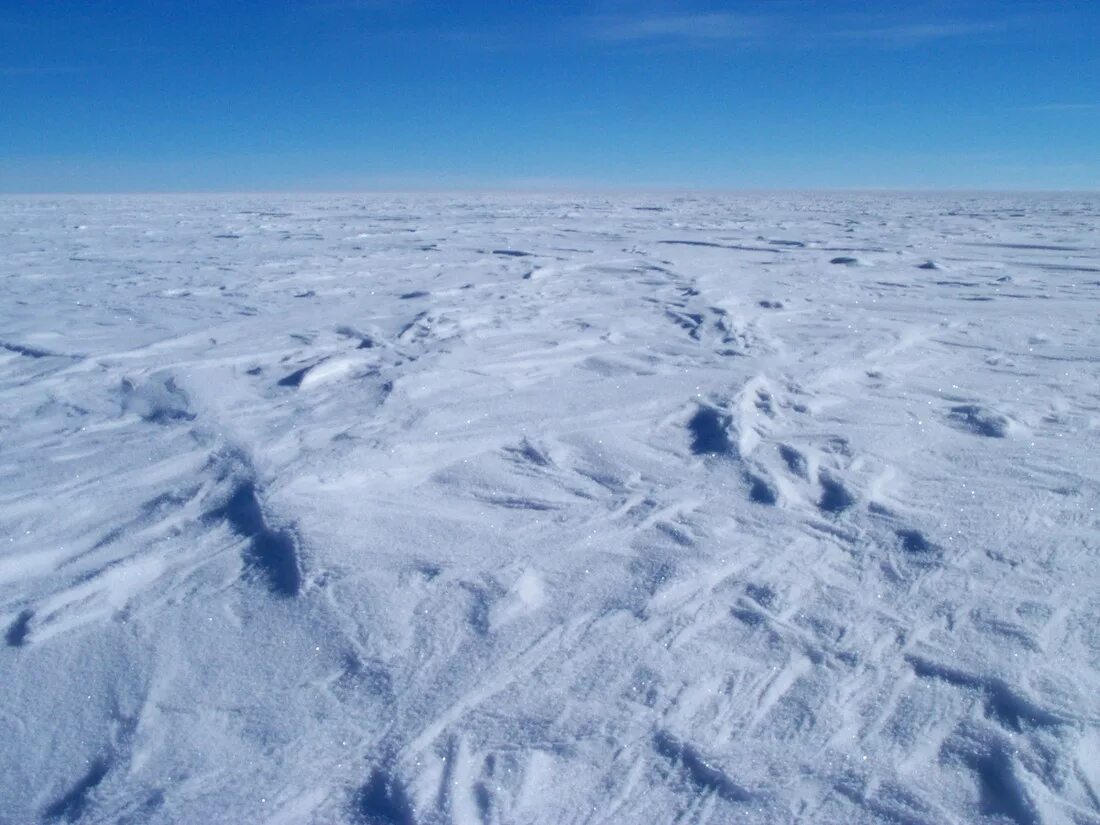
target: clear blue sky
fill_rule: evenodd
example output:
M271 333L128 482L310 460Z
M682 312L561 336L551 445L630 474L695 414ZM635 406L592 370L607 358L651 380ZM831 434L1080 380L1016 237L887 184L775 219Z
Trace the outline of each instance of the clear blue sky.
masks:
M932 187L1100 189L1100 0L906 2L800 1L708 2L381 0L70 2L0 0L0 191L299 190L648 187L699 188Z

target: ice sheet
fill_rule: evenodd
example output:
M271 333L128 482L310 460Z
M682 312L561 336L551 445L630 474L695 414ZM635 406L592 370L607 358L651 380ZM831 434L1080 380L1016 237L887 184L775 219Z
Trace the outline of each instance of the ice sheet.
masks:
M844 194L752 195L7 197L0 206L0 765L0 822L177 823L1100 822L1100 197L1093 195Z

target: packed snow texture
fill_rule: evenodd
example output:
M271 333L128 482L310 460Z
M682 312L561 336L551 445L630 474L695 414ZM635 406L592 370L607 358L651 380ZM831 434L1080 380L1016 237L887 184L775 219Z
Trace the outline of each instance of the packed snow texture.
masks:
M6 198L0 204L0 822L161 823L1010 823L1100 823L1100 195L735 195L731 196L277 196Z

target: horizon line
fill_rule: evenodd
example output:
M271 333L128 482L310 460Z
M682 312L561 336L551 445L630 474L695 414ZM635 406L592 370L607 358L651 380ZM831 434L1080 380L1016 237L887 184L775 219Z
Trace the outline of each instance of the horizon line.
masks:
M92 197L115 196L210 196L301 195L310 196L333 195L416 195L489 194L543 195L598 194L713 194L799 193L936 194L1100 194L1100 186L1089 188L937 186L850 186L796 187L782 186L720 187L664 186L610 186L512 187L502 186L464 187L396 187L333 189L312 188L214 189L57 190L53 191L25 190L0 191L0 198L17 197Z

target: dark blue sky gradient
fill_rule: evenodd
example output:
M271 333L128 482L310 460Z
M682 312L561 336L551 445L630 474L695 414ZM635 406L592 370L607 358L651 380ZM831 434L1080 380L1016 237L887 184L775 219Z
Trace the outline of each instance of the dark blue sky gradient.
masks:
M314 2L0 2L0 191L326 190L489 188L793 188L863 187L1100 189L1100 2L783 2L429 2L425 0L318 0Z

